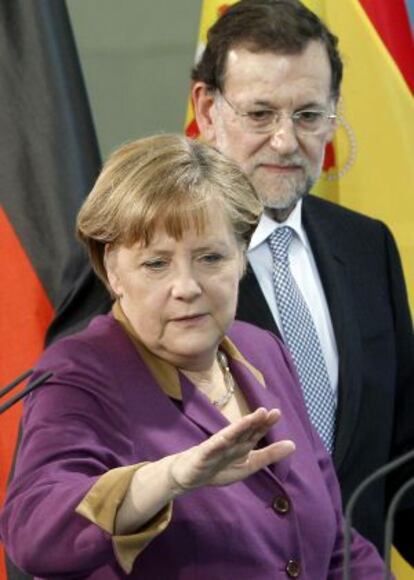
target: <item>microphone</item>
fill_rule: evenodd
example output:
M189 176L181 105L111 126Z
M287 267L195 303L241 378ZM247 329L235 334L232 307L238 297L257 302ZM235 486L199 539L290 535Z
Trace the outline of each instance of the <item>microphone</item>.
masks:
M8 400L7 402L0 406L0 414L6 411L12 406L43 383L53 375L53 372L47 371L42 374L33 382L28 384L23 390L19 392ZM0 391L0 399L14 389L17 385L33 373L33 369L29 369L15 379L9 384Z
M391 566L391 548L393 539L394 521L395 513L399 503L405 494L410 488L414 488L414 477L412 477L404 483L394 495L387 512L385 528L385 548L384 546L386 569L387 573L386 580L389 580L389 573Z
M16 386L25 379L33 373L33 369L28 369L28 370L21 374L8 385L1 390L0 393L0 398L4 396L8 393Z
M344 548L344 557L343 580L350 580L350 549L351 537L352 515L353 510L357 501L361 495L371 483L375 482L404 464L414 459L414 450L411 450L392 461L384 465L376 470L361 482L353 492L349 500L345 510ZM397 498L396 503L397 504L405 492L413 483L414 478L407 481L395 494L394 499ZM391 517L395 514L392 511ZM397 506L395 504L394 511ZM401 495L398 494L402 491Z

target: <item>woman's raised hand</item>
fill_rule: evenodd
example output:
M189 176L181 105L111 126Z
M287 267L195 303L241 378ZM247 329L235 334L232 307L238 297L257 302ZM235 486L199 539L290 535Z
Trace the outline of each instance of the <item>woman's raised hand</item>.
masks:
M286 457L295 450L295 444L289 440L280 441L255 450L257 444L267 432L280 418L280 411L276 409L268 411L261 407L254 412L245 416L216 433L204 442L185 451L170 457L170 471L171 483L177 496L205 485L218 486L227 485L241 480L270 464L275 463Z
M136 471L124 499L117 512L115 528L117 534L132 533L144 525L170 501L187 492L206 485L215 486L223 486L242 480L265 466L279 461L294 451L295 447L293 441L283 440L255 450L257 443L280 418L280 411L276 409L268 411L262 407L221 430L202 443L177 454L167 456L157 461L148 463Z

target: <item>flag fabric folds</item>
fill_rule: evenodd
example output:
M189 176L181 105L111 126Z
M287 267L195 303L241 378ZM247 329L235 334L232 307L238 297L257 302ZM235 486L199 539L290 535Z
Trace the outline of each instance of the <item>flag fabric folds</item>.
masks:
M100 166L99 152L66 6L64 0L0 0L0 258L2 266L2 281L0 288L0 387L33 365L42 350L46 331L58 305L64 303L67 293L82 276L86 262L81 247L74 240L74 224L77 210L96 177ZM17 404L0 417L0 505L3 501L7 482L11 470L22 404ZM24 577L11 566L7 575L3 554L0 547L0 579L16 580Z
M412 93L414 86L414 51L408 16L404 0L302 0L305 5L319 15L340 40L340 48L345 64L344 79L339 107L339 124L334 140L327 148L322 176L314 190L315 194L385 222L391 229L397 241L401 255L412 309L414 304L414 165L412 161L414 148L414 107ZM197 55L201 54L206 43L207 31L221 13L236 1L203 0ZM414 572L395 552L393 556L393 569L399 580L413 580ZM197 137L199 133L190 100L188 106L186 124L186 135Z
M403 0L350 0L346 2L336 2L332 0L305 0L306 5L320 15L340 40L340 47L345 64L345 71L341 101L339 105L339 126L333 143L334 163L324 174L317 193L350 208L382 220L390 227L397 241L403 263L412 311L414 306L414 199L412 193L414 189L414 166L412 162L412 153L414 149L414 105L412 92L414 88L414 50L407 11Z

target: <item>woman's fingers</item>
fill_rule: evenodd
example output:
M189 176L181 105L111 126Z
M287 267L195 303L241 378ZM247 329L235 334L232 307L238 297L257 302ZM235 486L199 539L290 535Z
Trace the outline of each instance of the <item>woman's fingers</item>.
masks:
M215 474L209 479L209 485L227 485L246 478L263 468L273 463L277 463L289 455L294 451L295 447L294 443L289 440L284 440L272 444L265 448L258 450L251 450L235 459L231 462L224 464L221 469L216 470Z
M172 480L183 490L187 490L204 485L225 485L245 478L263 467L281 460L292 452L295 447L292 441L280 441L258 450L253 449L257 443L266 433L271 426L276 423L280 416L280 411L273 409L271 411L261 408L218 432L202 443L176 456L172 466Z
M199 447L199 460L206 465L206 469L216 470L222 468L232 463L243 462L248 455L267 432L270 427L280 418L280 412L275 409L269 411L261 408L237 422L223 429L214 435Z
M239 443L251 440L258 436L261 438L268 430L272 425L276 423L280 416L280 411L276 409L269 411L263 408L259 408L254 412L244 417L213 435L206 443L206 450L208 455L211 453L229 448Z
M262 449L256 450L252 450L248 455L243 465L248 468L249 473L246 476L251 474L273 463L277 463L292 453L295 449L295 445L293 441L289 440L282 440L274 443Z
M277 409L273 409L270 411L265 410L266 416L257 416L252 418L251 426L239 439L239 441L244 440L249 440L256 437L256 442L262 438L266 433L269 429L272 426L279 420L280 416L280 411Z

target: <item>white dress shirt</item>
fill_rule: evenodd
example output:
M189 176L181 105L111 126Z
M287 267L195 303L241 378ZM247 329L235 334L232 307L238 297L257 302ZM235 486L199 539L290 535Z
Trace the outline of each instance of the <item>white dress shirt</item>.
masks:
M278 227L287 226L291 227L297 235L293 237L289 250L289 259L291 272L305 300L312 315L323 353L331 386L337 401L338 373L338 356L335 338L326 298L308 238L302 224L302 200L300 200L285 222L279 223L264 213L252 238L247 254L248 260L252 268L282 336L283 331L274 292L272 274L272 255L267 240L270 234Z

